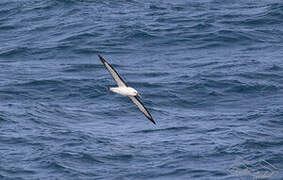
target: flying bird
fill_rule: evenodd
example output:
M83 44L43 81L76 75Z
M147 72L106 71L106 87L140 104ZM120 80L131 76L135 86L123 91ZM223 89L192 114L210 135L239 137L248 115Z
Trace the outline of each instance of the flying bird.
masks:
M128 86L126 83L117 72L104 58L99 55L98 56L99 58L116 82L118 86L119 87L110 87L109 90L116 93L126 96L128 96L137 106L142 112L152 123L156 124L148 110L146 108L139 99L140 98L141 98L140 94L133 88Z

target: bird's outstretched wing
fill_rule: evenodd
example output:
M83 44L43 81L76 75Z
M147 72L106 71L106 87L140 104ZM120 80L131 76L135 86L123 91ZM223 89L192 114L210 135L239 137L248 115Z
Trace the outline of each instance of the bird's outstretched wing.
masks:
M125 82L120 76L117 72L104 58L99 55L97 56L99 57L101 61L110 73L114 79L117 83L119 87L126 87L128 86Z
M138 107L149 120L155 124L156 124L148 110L146 108L139 99L135 96L128 96Z

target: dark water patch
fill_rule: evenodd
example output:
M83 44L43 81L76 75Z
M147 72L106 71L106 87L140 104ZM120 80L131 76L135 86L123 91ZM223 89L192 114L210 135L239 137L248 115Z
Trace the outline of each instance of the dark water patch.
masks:
M149 40L153 40L157 38L158 37L154 35L149 33L150 32L147 32L143 30L134 30L136 31L132 31L126 35L125 39L134 40L132 39L136 40L138 39Z
M271 110L272 114L272 117L279 117L283 115L283 109L281 106L280 108L276 109L278 108L274 109Z
M132 75L133 74L129 74L129 76L137 75L138 77L142 76L143 77L164 77L169 75L169 73L165 72L145 72L141 73L136 73Z
M282 9L282 5L278 4L271 4L267 10L268 11L262 12L264 13L259 14L253 18L245 20L245 24L252 25L271 25L281 23L280 18L282 18L283 16Z
M241 84L243 85L236 85L225 90L226 93L237 93L244 94L248 93L249 94L253 93L257 93L257 95L264 93L270 94L272 92L276 92L280 89L277 86L271 85L253 84L255 85Z
M59 80L54 80L44 79L42 80L36 80L21 84L17 84L17 86L30 87L37 87L40 88L38 87L46 88L42 86L59 86L63 84L63 81Z
M172 16L174 17L166 17L168 18L164 17L160 17L156 19L156 22L161 23L166 23L164 24L169 23L167 24L173 23L173 22L182 24L182 23L186 24L187 23L193 22L195 21L184 16L176 17Z
M3 173L3 176L1 175L0 174L0 178L1 176L4 178L2 179L13 180L23 180L25 179L19 176L25 175L23 176L29 177L36 173L35 172L31 170L27 170L19 168L7 167L5 168L0 168L0 171L2 175Z
M220 89L232 87L236 85L243 85L243 82L242 82L238 80L219 80L207 79L203 79L203 83L194 83L192 86L192 88L213 88Z
M242 31L228 30L220 30L215 33L211 34L208 34L207 37L203 37L203 41L206 41L219 42L219 44L225 46L225 45L229 45L238 44L238 45L242 44L250 44L252 41L257 42L258 40L258 38L250 36L249 33L249 32Z
M70 169L66 166L63 165L63 162L58 162L51 159L50 159L51 157L48 158L51 160L45 160L43 161L41 166L43 167L41 168L48 169L53 173L51 174L55 173L55 174L60 172L60 171L64 173L70 173L74 174L70 171L72 170Z
M65 35L65 37L58 42L62 43L71 42L82 40L84 40L85 38L89 39L87 38L95 38L101 35L100 33L94 32L86 32L82 31L84 32L77 32L67 35L69 34ZM78 27L81 25L77 25Z
M99 160L93 156L93 155L81 152L82 153L70 152L60 152L62 153L58 154L58 157L61 159L73 161L73 160L76 161L81 164L81 163L93 165L93 163L98 164L104 163L103 161Z
M213 24L204 22L205 23L198 23L190 27L191 28L196 30L203 31L212 30L214 28Z
M162 7L162 5L152 4L150 6L149 4L149 9L152 10L160 11L161 10L166 10L167 8L166 7Z
M1 25L0 27L0 31L4 31L3 32L16 29L20 27L20 26L13 24L8 24L4 25Z
M185 36L181 38L178 37L178 33L170 35L168 36L172 37L172 41L169 43L172 45L178 46L186 44L187 48L194 49L200 49L221 48L219 47L226 48L232 46L238 46L249 45L253 43L254 42L258 42L258 43L262 42L262 36L255 36L254 33L251 33L247 31L240 31L225 29L222 30L206 32L198 33L200 32L189 33ZM268 37L264 40L269 40ZM165 42L165 45L169 44Z
M178 11L184 11L185 9L186 8L181 6L175 5L177 6L173 6L172 5L171 10L176 11L180 12Z
M29 51L29 49L24 47L19 47L21 48L13 48L5 50L1 52L0 53L0 57L5 58L12 57L16 54L27 55Z
M257 148L264 149L270 147L275 147L279 144L282 144L283 143L282 141L276 142L278 141L271 141L265 140L267 141L261 141L254 139L248 139L243 143L243 147L244 146L247 148Z
M3 115L0 115L0 122L6 121L6 120Z
M30 97L31 94L28 92L21 91L14 88L7 88L9 89L2 88L4 89L0 91L2 93L1 95L2 101L7 100L12 100L16 98L22 98L24 99L26 97Z
M95 50L91 48L77 48L72 51L75 52L77 54L99 54L103 52L96 50Z
M35 10L50 10L57 7L57 5L58 5L56 1L26 1L22 3L22 7L26 13L26 11L28 12L33 10L37 11Z
M110 155L106 155L105 157L101 157L108 161L111 160L116 160L122 162L128 162L132 160L134 156L130 154L119 153L113 154L113 153Z
M245 73L241 73L237 76L243 77L247 79L258 80L266 80L270 81L279 82L280 84L282 77L282 75L273 73L258 72L250 73L252 72L249 72Z
M90 71L92 72L98 69L101 69L102 68L101 65L93 64L69 64L71 65L64 64L64 66L68 66L69 67L65 67L63 70L63 72L67 72L71 73L76 72L85 72Z
M34 174L35 172L33 170L29 170L29 168L27 167L21 167L21 168L10 166L8 167L1 167L0 169L0 173L2 170L3 174L4 174L8 176L9 177L13 177L13 175L16 179L16 177L20 177L21 173L22 174L26 176L29 176ZM13 162L13 164L15 163L17 162Z
M26 139L18 137L9 137L1 136L0 138L3 143L7 144L11 144L15 143L19 144L27 142L26 141Z
M44 92L50 92L51 94L50 95L45 97L46 98L58 97L62 96L67 92L69 97L78 97L82 95L86 97L90 95L91 96L95 97L105 90L107 86L97 86L97 83L90 79L64 79L66 80L60 79L55 80L51 79L43 79L41 80L37 80L31 81L24 83L20 83L13 85L8 85L11 87L7 88L3 88L2 92L4 92L8 95L14 95L21 96L27 98L27 97L34 98L40 98ZM91 91L93 89L93 85L97 87L95 90ZM89 84L90 81L93 81L94 83ZM55 93L55 94L52 95L52 93ZM94 93L93 95L91 94Z
M217 133L229 130L229 128L221 128L217 127L217 128L208 129L207 131L208 133L212 133L216 132Z
M213 62L199 62L190 64L190 66L188 67L193 68L199 68L205 67L209 66L207 67L213 66L219 64L219 62L215 61Z
M156 132L156 133L160 131L181 131L191 129L187 127L169 127L171 128L159 129L154 129L148 130L136 131L132 133L152 133Z
M278 127L280 126L280 128L283 124L283 122L280 120L276 118L277 119L272 119L274 118L271 119L266 122L262 122L261 124L267 127L273 128ZM282 117L282 115L279 116Z
M271 67L266 68L266 70L271 72L276 71L274 72L281 71L283 70L283 68L281 66L273 64Z
M242 70L245 70L247 66L254 66L261 65L259 64L261 63L256 60L246 60L242 61L236 60L238 61L227 62L227 61L220 63L218 63L218 65L212 68L216 70L221 70L223 69L227 71L230 70L232 70L239 67L240 68L242 68ZM245 59L245 57L241 57L241 59Z

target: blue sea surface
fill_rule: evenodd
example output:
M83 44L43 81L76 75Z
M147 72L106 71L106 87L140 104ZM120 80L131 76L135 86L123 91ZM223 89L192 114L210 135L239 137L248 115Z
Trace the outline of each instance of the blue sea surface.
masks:
M283 0L182 0L176 1L160 0L0 0L0 180L89 180L100 179L133 180L141 179L160 180L186 179L191 180L247 180L258 179L283 180ZM102 55L119 73L130 86L138 90L142 96L141 100L151 113L157 124L152 124L128 98L108 91L108 87L116 87L115 82L97 57L98 54Z

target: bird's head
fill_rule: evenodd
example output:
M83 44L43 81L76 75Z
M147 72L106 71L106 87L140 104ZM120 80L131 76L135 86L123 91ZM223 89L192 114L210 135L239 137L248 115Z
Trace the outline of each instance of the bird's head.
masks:
M141 98L141 96L138 92L138 91L133 88L129 87L130 92L131 90L131 94L133 94L133 95L138 97Z

